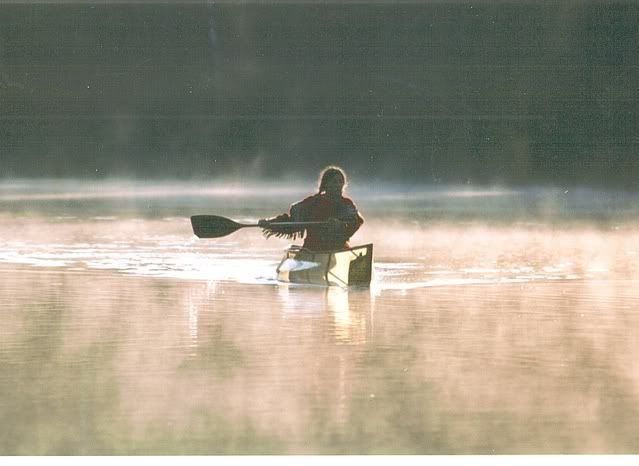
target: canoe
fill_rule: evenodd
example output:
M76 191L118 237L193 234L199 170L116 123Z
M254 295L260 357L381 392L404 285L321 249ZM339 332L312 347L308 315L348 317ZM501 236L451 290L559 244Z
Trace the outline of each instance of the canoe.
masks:
M328 252L315 252L297 246L293 246L286 250L285 255L277 268L278 280L283 282L345 287L352 286L368 286L371 280L373 256L373 244L368 244L343 250Z

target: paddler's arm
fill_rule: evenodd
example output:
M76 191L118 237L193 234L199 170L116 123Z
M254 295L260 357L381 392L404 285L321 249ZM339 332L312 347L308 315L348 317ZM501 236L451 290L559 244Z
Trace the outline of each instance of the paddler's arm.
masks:
M360 216L356 216L358 217L347 219L343 219L333 218L329 220L329 228L336 234L342 235L349 239L359 229L363 222L363 218Z
M340 216L336 221L340 222L335 224L335 231L349 238L359 229L364 222L364 219L358 211L354 204L349 200L347 204L343 209Z
M357 212L356 215L350 218L343 221L344 225L344 229L345 233L349 238L355 234L355 233L361 226L364 222L364 218Z
M267 219L260 219L257 224L262 228L264 235L268 238L272 236L285 237L291 239L295 239L303 234L304 228L292 226L283 226L275 225L279 222L299 222L304 220L300 214L299 203L292 205L288 213L283 214Z
M290 222L291 220L289 215L287 214L282 214L280 215L266 219L260 219L258 222L258 226L262 228L268 227L271 223L284 222Z
M276 223L283 222L290 222L291 220L289 214L282 214L280 215L266 219L261 219L258 221L258 225L262 230L263 234L266 238L270 238L271 236L282 237L291 237L295 233L291 231L291 226L281 226Z

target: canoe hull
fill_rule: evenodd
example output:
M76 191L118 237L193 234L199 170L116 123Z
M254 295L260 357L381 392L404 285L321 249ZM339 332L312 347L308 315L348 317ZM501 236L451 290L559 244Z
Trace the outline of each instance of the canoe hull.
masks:
M286 250L285 255L277 268L278 280L283 282L345 287L352 286L369 286L372 274L373 248L372 243L343 250L331 252L316 252L294 246Z

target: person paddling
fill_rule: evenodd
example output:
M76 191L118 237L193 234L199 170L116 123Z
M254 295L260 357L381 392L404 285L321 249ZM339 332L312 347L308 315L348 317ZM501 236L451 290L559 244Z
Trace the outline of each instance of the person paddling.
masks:
M288 212L269 219L262 219L257 223L267 238L273 236L294 239L301 237L306 233L303 248L315 251L331 251L349 248L349 239L360 227L365 222L352 200L343 195L347 180L344 170L335 166L328 166L320 173L318 192L296 203L292 204ZM278 222L314 222L312 221L328 222L322 225L301 227L285 225L277 225Z

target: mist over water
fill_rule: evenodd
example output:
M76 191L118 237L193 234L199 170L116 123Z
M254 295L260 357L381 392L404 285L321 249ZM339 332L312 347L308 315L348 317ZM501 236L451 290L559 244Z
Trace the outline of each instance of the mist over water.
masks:
M632 269L639 213L635 194L584 190L573 192L548 189L525 190L452 187L435 189L368 186L353 189L352 195L367 219L365 227L353 238L353 244L374 242L377 259L375 269L375 285L384 288L519 281L586 278L597 272ZM204 213L223 215L248 224L287 210L292 202L313 192L301 185L231 184L144 183L121 180L101 183L22 180L0 184L0 202L5 209L3 226L4 248L0 256L1 261L39 265L111 269L127 273L207 280L258 281L273 284L275 266L283 249L289 244L286 240L264 240L257 229L246 229L218 240L198 240L190 230L189 216Z
M618 191L452 187L442 188L353 184L348 190L367 221L350 243L374 243L374 278L369 290L352 290L279 284L274 271L289 241L263 238L257 229L247 228L217 240L200 240L191 233L190 214L219 214L247 223L285 211L292 202L312 192L313 183L291 185L110 181L95 183L72 180L16 180L0 182L0 308L4 324L0 333L0 411L4 417L0 447L2 454L438 453L636 453L639 386L636 339L639 280L639 219L636 194Z

